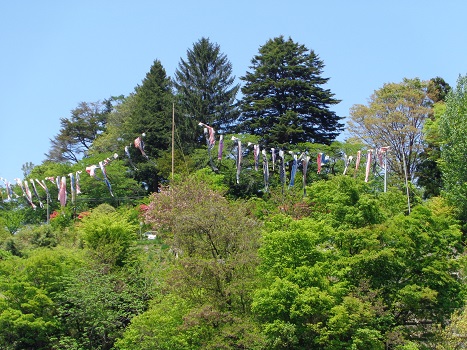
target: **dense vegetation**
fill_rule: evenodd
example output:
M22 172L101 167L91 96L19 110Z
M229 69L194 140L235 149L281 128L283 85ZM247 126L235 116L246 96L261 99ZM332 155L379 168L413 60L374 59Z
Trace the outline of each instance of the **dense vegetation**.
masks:
M43 165L24 165L25 178L12 185L5 178L0 205L0 349L460 349L465 348L466 317L465 244L467 202L465 194L465 123L467 107L466 78L461 77L453 90L439 77L426 82L414 78L388 84L375 92L367 106L357 105L351 109L349 129L354 137L342 143L335 140L343 125L330 107L339 102L323 86L329 78L321 78L324 63L304 46L281 37L266 41L252 61L252 71L244 76L243 98L234 103L239 86L234 84L230 63L217 45L202 37L181 61L174 80L167 76L161 62L156 59L143 81L130 96L111 97L102 102L81 102L68 118L60 118L61 128ZM213 148L223 135L223 149ZM271 148L282 152L273 160ZM63 191L64 178L70 185ZM176 124L172 140L172 119Z

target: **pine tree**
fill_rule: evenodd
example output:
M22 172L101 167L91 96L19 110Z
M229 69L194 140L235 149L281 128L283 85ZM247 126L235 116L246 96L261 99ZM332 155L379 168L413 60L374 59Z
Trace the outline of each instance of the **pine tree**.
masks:
M147 158L143 157L141 152L132 147L132 157L138 171L135 174L135 178L139 181L145 183L150 193L156 191L161 180L156 174L160 174L160 165L157 159L171 149L172 105L174 100L171 88L171 82L159 60L155 60L141 85L138 85L135 89L134 99L132 99L133 110L125 122L125 139L132 143L136 138L141 136L144 144L144 150L150 161Z
M175 80L174 84L179 98L180 106L186 118L185 128L192 131L193 141L198 140L202 134L202 129L198 127L198 123L202 122L211 126L217 131L224 132L228 131L238 116L235 100L240 84L234 84L235 78L232 74L232 66L225 54L221 53L219 45L211 42L206 38L201 38L198 42L194 43L193 48L188 50L186 60L182 59L175 73Z
M323 62L313 50L309 50L303 45L293 42L290 38L286 41L282 36L267 41L259 50L259 54L251 60L253 72L248 72L241 79L247 83L242 88L243 98L241 102L242 113L238 127L238 131L261 136L264 144L278 145L295 144L301 142L311 142L328 144L336 138L344 125L339 123L340 119L329 107L341 102L333 98L334 94L322 87L330 79L321 77L324 66Z
M145 78L140 85L135 88L135 97L134 110L130 119L129 128L135 138L145 133L144 141L146 148L146 153L150 156L156 157L160 155L160 152L170 149L171 139L172 108L173 98L170 79L167 75L160 61L156 60L151 67Z

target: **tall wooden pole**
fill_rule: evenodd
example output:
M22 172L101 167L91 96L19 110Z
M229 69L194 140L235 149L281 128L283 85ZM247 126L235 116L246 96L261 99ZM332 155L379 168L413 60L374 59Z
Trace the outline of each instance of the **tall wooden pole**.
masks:
M174 123L174 102L173 105L172 122L172 174L171 176L173 182L174 176L174 132L175 128Z
M384 191L386 194L387 190L387 150L385 151L384 166Z
M405 175L405 179L406 191L408 206L408 212L410 215L411 210L410 205L410 196L408 184L407 172L407 168L405 158L405 154L404 152L402 153L403 159L404 171Z

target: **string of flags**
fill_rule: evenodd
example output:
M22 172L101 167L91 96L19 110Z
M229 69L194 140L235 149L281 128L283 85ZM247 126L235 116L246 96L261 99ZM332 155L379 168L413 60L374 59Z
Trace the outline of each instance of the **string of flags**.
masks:
M307 173L310 157L306 151L299 154L290 151L288 152L292 157L290 174L289 189L295 185L295 179L298 168L301 164L302 172L302 180L304 195L306 195L306 181ZM253 146L253 151L254 169L258 172L260 155L261 154L263 158L263 175L265 192L269 186L269 165L267 152L264 148L262 151L260 145L248 142L247 147ZM371 149L367 151L367 161L365 175L365 182L368 182L372 163L373 155L377 155L377 161L373 162L374 173L376 173L376 165L379 164L381 169L386 170L386 166L383 162L383 156L389 149L389 147L381 147L376 150ZM279 160L279 174L283 190L287 181L285 153L283 150L278 150L271 148L271 156L272 170L274 173L277 156ZM241 140L233 135L231 140L234 141L236 169L236 183L239 184L242 167L243 150ZM207 124L200 122L198 125L203 127L209 154L210 161L212 165L211 151L215 144L215 130ZM331 160L330 156L321 152L317 154L317 174L321 174L322 168L328 164ZM343 175L346 175L354 159L352 155L348 156L344 153L344 168ZM218 161L222 160L223 148L223 135L219 136ZM355 162L354 177L355 177L359 167L361 159L361 151L358 151Z
M34 210L38 206L34 203L35 199L41 208L45 207L37 190L36 183L43 189L46 195L47 202L51 202L50 192L46 182L47 181L57 187L58 193L57 199L60 203L63 210L68 200L68 193L71 193L71 201L74 205L76 201L76 195L81 194L80 179L80 175L83 171L77 171L66 175L47 177L44 179L31 179L22 181L21 179L15 178L16 185L21 189L22 195ZM97 180L104 182L109 191L110 195L114 197L111 184L107 174L106 166L119 157L116 152L110 159L110 157L98 162L98 164L94 164L86 167L85 170L88 175ZM0 180L4 182L6 193L6 199L3 201L9 201L12 199L22 197L13 191L11 183L6 179L0 177ZM151 161L145 152L142 138L146 135L144 133L133 141L134 145L148 161ZM129 147L125 145L125 153L131 165L136 169L130 157ZM69 192L67 192L67 176L69 177L70 183ZM100 169L101 175L99 176L96 171ZM3 193L0 187L0 193L3 198ZM29 184L30 183L33 190L32 193ZM34 200L32 194L34 192Z
M289 151L288 153L292 158L289 162L285 161L286 153L283 149L270 148L270 158L265 148L261 149L260 145L247 142L247 148L253 146L253 161L255 172L260 170L260 157L262 157L262 167L264 186L264 190L268 192L270 177L270 161L273 173L278 168L283 192L287 183L286 162L290 165L290 179L288 183L289 188L294 187L297 171L301 166L303 193L306 197L307 173L311 156L306 152L296 153ZM58 200L63 209L66 205L69 192L71 196L71 203L75 203L77 195L81 194L80 181L81 170L61 176L49 177L43 180L35 179L25 180L15 179L16 183L21 190L22 194L33 209L37 208L36 202L42 209L44 205L37 190L36 183L45 191L47 201L51 201L49 189L45 181L51 182L58 190ZM106 166L119 157L116 152L112 158L107 158L85 168L86 173L97 180L104 182L111 196L114 197L111 184L107 175ZM370 173L373 161L373 172L376 173L376 165L386 171L385 156L390 147L381 147L376 149L368 149L366 157L365 182L369 181ZM233 135L230 140L234 141L234 153L236 168L236 183L239 184L244 152L242 141ZM216 134L214 129L208 125L200 122L199 126L203 126L211 166L213 170L217 170L213 164L211 151L215 148ZM317 174L321 174L323 167L331 162L330 156L320 152L316 156ZM145 151L143 138L144 133L133 141L134 147L139 150L143 157L154 164ZM20 196L13 191L10 181L0 177L5 186L7 201ZM343 154L344 168L343 175L347 174L355 157ZM222 160L224 144L224 135L220 135L219 139L217 157L218 161ZM361 151L357 151L355 159L354 176L356 176L361 160ZM130 146L126 145L124 151L130 165L137 170L130 156ZM70 181L70 190L67 194L67 175ZM100 176L95 172L100 169Z

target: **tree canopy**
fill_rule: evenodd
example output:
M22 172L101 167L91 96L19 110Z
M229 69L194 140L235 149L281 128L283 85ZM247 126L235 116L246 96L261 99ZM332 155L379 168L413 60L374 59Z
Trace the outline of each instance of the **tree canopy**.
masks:
M467 189L466 185L467 181L467 163L465 158L467 153L466 133L467 127L467 76L459 76L456 87L449 93L446 99L446 111L440 116L439 123L439 129L441 137L441 163L443 174L443 180L445 192L450 201L460 210L461 216L465 221L467 218Z
M200 130L196 127L200 121L207 124L219 131L224 133L231 129L238 116L235 100L240 85L235 83L235 78L232 74L232 65L225 54L220 51L220 46L203 37L193 45L192 49L187 50L187 56L186 60L182 58L175 72L174 84L179 102L179 106L189 122L187 126L192 130ZM198 131L193 134L200 136L202 132Z
M93 142L105 129L107 117L112 108L111 101L107 100L103 102L100 101L91 103L81 102L76 108L71 111L71 118L60 118L61 128L58 135L51 139L50 138L51 146L50 152L46 154L47 160L58 162L68 162L66 161L78 162L82 157L86 155Z
M282 36L269 40L259 49L259 53L252 59L251 71L241 78L245 83L241 90L243 94L241 102L242 113L239 120L238 131L260 136L262 143L269 145L283 146L303 142L310 142L328 144L336 138L342 130L343 125L339 123L341 118L328 108L340 102L329 89L323 88L329 79L322 77L324 63L313 50L309 50L304 46Z
M368 105L359 104L352 106L350 113L350 120L348 124L348 132L367 144L369 148L390 147L389 158L389 167L402 178L406 168L409 180L413 178L420 160L418 156L424 148L422 127L431 114L432 101L427 97L427 83L417 79L405 79L400 83L387 83L370 97Z

